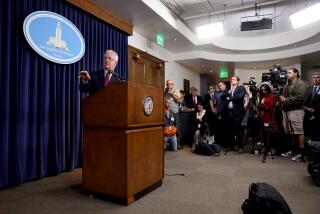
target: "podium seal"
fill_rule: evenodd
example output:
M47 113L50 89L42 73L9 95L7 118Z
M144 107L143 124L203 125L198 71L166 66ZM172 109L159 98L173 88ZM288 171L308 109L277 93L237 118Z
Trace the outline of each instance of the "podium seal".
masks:
M144 113L148 116L150 116L152 113L154 108L154 104L153 100L151 96L146 96L143 103L144 109Z

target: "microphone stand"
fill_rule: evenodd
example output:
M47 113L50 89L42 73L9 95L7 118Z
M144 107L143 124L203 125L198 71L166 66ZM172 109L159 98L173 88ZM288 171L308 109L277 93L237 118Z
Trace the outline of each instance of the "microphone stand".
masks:
M109 74L115 75L115 76L120 82L121 83L123 81L119 74L113 71L108 71L111 73Z

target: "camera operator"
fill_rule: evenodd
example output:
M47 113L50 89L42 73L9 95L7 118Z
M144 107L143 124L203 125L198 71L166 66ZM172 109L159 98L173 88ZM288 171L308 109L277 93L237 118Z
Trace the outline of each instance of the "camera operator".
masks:
M297 161L304 161L304 156L305 150L304 152L305 145L303 128L304 108L304 96L307 90L307 86L305 82L300 79L299 71L295 68L290 68L287 73L288 77L288 82L284 89L284 94L278 97L282 104L283 116L283 122L285 133L290 135L291 146L294 146L294 141L298 139L299 145L299 153L294 157L290 160ZM285 153L281 155L287 157L292 155L292 150Z
M242 141L243 138L241 132L241 122L245 114L244 103L244 99L246 92L244 86L239 86L238 84L240 79L236 76L232 76L230 81L231 87L228 93L226 98L227 102L228 114L228 124L231 129L230 132L231 130L230 138L228 142L230 146L226 151L225 153L226 155L229 149L234 149L234 146L237 145L238 147L238 152L241 153L243 152L243 148Z
M251 111L252 97L251 86L245 86L245 89L246 93L244 99L244 104L243 104L245 109L245 113L243 118L241 122L241 128L242 144L244 145L247 139L248 129L248 125Z
M256 128L258 123L257 118L257 108L258 94L259 90L256 85L255 77L251 77L248 83L243 83L246 89L246 94L244 98L245 115L243 121L242 119L241 127L242 125L243 144L246 142L248 131L257 129ZM255 132L255 134L259 134L257 133Z
M312 79L313 85L309 87L306 93L305 100L305 104L304 111L305 109L304 126L304 132L305 136L313 141L320 141L320 134L319 130L320 118L320 72L319 72L312 74Z

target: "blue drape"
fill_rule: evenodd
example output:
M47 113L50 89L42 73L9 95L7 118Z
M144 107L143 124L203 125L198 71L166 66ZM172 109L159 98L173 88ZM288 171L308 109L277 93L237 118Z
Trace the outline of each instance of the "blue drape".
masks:
M30 180L72 169L81 165L82 148L81 141L81 95L79 91L79 80L78 76L80 70L97 70L103 68L103 54L105 49L114 49L119 55L119 63L116 69L123 77L127 77L128 63L128 41L127 34L115 28L62 0L1 0L0 5L0 43L1 47L0 60L0 171L0 188L21 183ZM26 16L37 10L45 10L55 12L67 18L75 24L81 32L85 40L86 46L86 51L82 59L76 63L68 65L55 64L41 57L30 47L23 35L23 22Z

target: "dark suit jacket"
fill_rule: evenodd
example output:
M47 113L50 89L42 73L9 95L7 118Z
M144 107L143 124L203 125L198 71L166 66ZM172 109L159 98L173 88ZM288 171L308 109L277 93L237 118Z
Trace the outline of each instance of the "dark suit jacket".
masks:
M194 108L193 102L193 98L192 95L188 95L186 98L186 107L190 108ZM201 96L197 96L197 104L201 103L199 104L203 105L203 101Z
M229 104L232 100L233 104L233 109L228 111L231 111L231 114L232 118L241 118L243 117L245 113L244 104L244 99L246 92L245 88L242 86L237 86L232 97L230 93L229 99L227 102L227 108Z
M80 80L80 91L83 92L88 92L91 94L103 88L104 88L104 80L105 82L104 70L100 70L93 72L89 72L91 79L86 82L82 80ZM119 82L121 82L121 80L116 74L112 74L110 81L110 83Z
M205 94L204 97L204 101L203 105L204 109L208 110L206 111L211 111L210 102L211 99L216 99L215 98L215 94L214 93L213 98L211 98L211 97L210 94Z
M312 96L312 94L313 86L310 86L307 90L306 95L305 93L305 98L304 103L306 107L313 108L315 110L314 115L317 120L320 120L320 91L314 95L313 99Z

